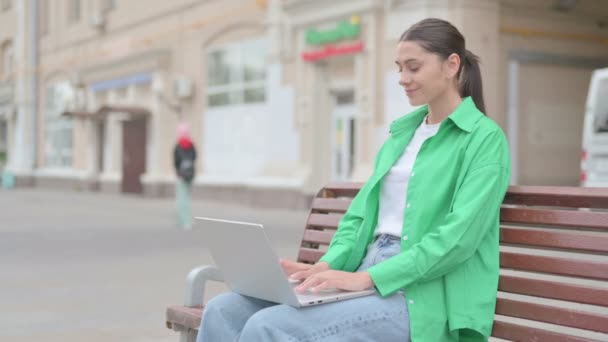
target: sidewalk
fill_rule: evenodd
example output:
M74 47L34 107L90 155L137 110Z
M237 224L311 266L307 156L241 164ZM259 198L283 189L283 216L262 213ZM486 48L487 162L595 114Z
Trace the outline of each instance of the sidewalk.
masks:
M198 265L212 263L200 230L184 231L175 227L173 200L155 199L94 193L63 192L39 189L19 189L12 191L0 191L0 259L2 263L0 275L2 312L0 316L0 341L22 342L29 341L149 341L154 342L179 340L177 334L165 328L164 311L167 304L181 303L183 299L185 278L189 270ZM195 201L192 206L194 215L220 217L264 223L280 256L295 258L307 211L262 210L208 202ZM224 290L222 284L212 284L207 295L212 295Z

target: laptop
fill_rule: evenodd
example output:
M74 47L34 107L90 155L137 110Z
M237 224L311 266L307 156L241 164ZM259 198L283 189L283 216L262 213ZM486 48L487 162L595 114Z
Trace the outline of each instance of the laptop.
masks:
M303 307L338 301L370 295L377 292L373 289L358 291L345 291L334 289L314 293L310 292L298 293L294 289L297 284L289 279L282 269L278 258L261 224L223 220L213 218L195 217L195 227L203 231L208 247L217 266L223 274L224 281L233 292L248 296L295 307Z

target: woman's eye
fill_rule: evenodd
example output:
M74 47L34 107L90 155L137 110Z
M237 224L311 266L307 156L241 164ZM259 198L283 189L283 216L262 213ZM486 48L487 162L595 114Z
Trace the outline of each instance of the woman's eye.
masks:
M414 67L416 68L409 68L410 71L415 73L416 72L419 70L419 67Z

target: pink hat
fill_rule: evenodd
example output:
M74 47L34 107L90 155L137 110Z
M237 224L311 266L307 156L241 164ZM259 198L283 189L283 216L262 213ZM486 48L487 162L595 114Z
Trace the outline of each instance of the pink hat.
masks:
M180 123L177 128L177 134L178 138L189 138L190 136L190 131L188 125L185 123Z

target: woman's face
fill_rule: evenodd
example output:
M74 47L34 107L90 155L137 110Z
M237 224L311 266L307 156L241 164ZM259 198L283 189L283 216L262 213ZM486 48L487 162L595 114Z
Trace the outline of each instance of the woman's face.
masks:
M399 42L397 46L397 55L396 62L400 76L399 83L404 89L411 105L416 106L431 103L442 96L448 91L458 91L456 79L456 75L460 64L460 59L457 54L452 54L448 59L444 60L438 55L427 51L418 43L414 41Z

